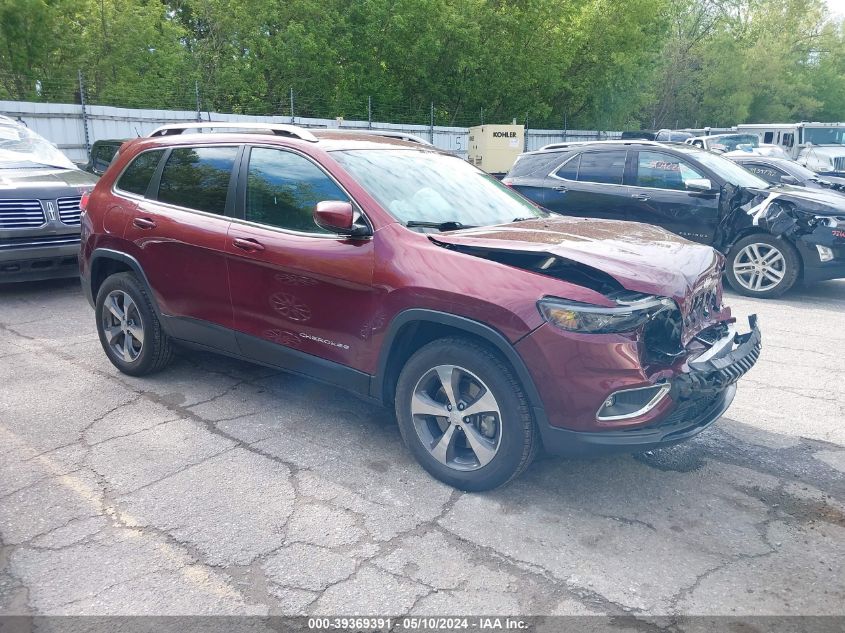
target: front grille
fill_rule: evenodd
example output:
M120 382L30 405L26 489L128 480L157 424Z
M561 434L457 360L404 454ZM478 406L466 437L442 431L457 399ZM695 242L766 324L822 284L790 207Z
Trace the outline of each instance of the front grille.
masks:
M66 197L57 199L57 204L61 221L67 225L80 225L80 218L81 210L80 205L81 197L77 196L78 197Z
M33 248L47 246L60 246L80 243L80 235L53 235L51 236L45 236L21 238L16 238L0 240L0 251L27 248Z
M41 204L39 200L20 200L0 199L0 229L21 229L36 228L45 224L45 217Z
M718 401L724 397L724 392L718 392L713 394L709 394L679 402L671 414L648 426L639 428L654 428L669 429L673 427L685 425L695 421L705 414L709 410L716 405ZM631 429L635 431L639 429Z
M843 157L838 157L834 158L834 170L838 172L845 172L845 156L841 156Z

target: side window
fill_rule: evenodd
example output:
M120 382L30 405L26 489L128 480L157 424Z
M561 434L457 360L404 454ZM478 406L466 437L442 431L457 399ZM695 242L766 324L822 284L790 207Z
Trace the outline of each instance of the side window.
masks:
M578 173L578 181L611 184L622 184L627 152L623 150L619 151L593 152L582 153Z
M684 190L685 184L688 180L705 178L686 162L674 156L656 152L640 151L637 163L637 186L663 189Z
M793 141L794 137L792 133L786 133L783 135L783 139L781 144L787 147L791 148L793 145Z
M771 132L765 132L763 140L763 143L770 144L772 143L773 139L773 135L774 133L770 131Z
M331 200L350 201L347 195L318 167L308 159L289 151L257 147L251 149L249 164L246 197L246 220L292 230L314 233L328 233L323 229L317 226L313 219L313 210L318 202Z
M126 169L120 177L116 185L118 189L139 195L144 195L152 177L164 152L163 150L155 150L141 153L137 156Z
M579 166L581 158L581 154L577 154L565 162L555 173L557 177L574 181L578 179Z
M93 169L99 172L103 172L107 169L113 158L117 150L117 147L111 144L104 144L97 146L93 156L92 165Z
M779 183L782 173L771 167L762 164L752 163L743 163L742 166L770 183Z
M158 200L180 206L221 215L225 213L226 199L232 170L238 151L238 147L199 147L197 148L174 148L171 153L163 170L159 187Z

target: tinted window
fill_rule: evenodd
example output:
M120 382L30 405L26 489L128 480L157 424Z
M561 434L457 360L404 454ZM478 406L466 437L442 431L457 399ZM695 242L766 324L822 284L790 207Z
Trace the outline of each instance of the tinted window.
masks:
M741 163L742 166L770 183L779 183L782 173L778 170L772 167L760 164L752 163Z
M624 172L627 151L592 152L582 153L578 173L578 181L612 184L621 184Z
M117 187L122 190L140 195L144 195L161 158L164 150L157 150L142 153L134 159L124 172L118 181Z
M103 173L111 162L118 148L118 146L110 144L103 144L95 147L92 160L93 169Z
M163 170L158 195L158 200L176 205L217 214L224 214L230 178L235 159L238 151L238 147L203 147L201 148L175 148L171 153Z
M556 176L570 180L578 180L578 173L581 156L580 154L571 158L558 169L556 173Z
M563 154L556 152L545 152L536 154L526 154L519 157L514 164L508 174L511 178L531 175L543 177L547 176L554 168Z
M640 151L638 157L636 186L655 188L681 190L685 190L685 182L692 179L700 179L705 177L683 160L672 155L656 152Z
M763 142L768 144L772 143L773 139L773 132L765 132Z
M247 190L246 219L251 221L297 231L327 233L313 221L313 210L318 202L330 200L348 201L349 199L337 185L314 163L295 153L267 148L253 148L250 155Z

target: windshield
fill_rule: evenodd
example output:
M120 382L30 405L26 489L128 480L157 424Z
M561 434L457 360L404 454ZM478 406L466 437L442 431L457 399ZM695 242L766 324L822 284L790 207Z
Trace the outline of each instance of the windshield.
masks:
M728 135L711 137L709 144L710 149L722 149L727 152L739 149L744 149L739 147L740 145L755 148L759 147L759 140L757 135L749 134L738 134L734 135Z
M675 149L689 154L700 163L714 172L722 179L736 186L764 189L770 186L768 183L734 162L717 154L686 146L682 147L675 147Z
M0 169L42 167L57 167L67 169L75 169L73 163L57 148L39 135L22 125L0 125Z
M457 223L464 226L480 226L507 223L524 218L545 217L546 213L492 177L459 158L427 151L397 149L393 150L346 150L333 152L333 157L394 217L403 223L420 222L436 224Z
M816 145L845 144L845 127L805 128L804 129L804 142Z

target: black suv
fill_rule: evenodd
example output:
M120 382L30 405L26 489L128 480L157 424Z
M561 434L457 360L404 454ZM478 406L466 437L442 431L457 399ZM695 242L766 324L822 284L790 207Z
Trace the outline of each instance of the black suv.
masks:
M75 277L79 272L77 259L80 241L80 199L83 194L91 191L98 178L76 168L70 160L52 144L25 126L7 117L0 116L0 219L0 283L60 277Z
M845 199L836 193L785 185L772 185L724 157L689 146L645 141L609 141L601 142L555 144L520 156L503 182L549 210L567 215L626 220L658 225L688 239L713 246L728 256L727 276L734 289L747 296L772 297L782 294L802 278L807 281L845 277Z

